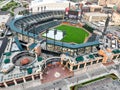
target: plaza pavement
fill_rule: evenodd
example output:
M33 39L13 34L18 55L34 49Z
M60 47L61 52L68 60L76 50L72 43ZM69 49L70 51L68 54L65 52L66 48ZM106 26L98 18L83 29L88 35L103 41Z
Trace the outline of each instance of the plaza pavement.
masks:
M100 64L98 65L94 65L81 70L80 71L76 71L74 75L74 77L64 79L60 79L55 81L43 84L40 83L40 80L31 81L21 84L20 84L16 86L12 86L7 88L3 88L2 90L59 90L61 87L61 90L69 90L69 87L83 82L93 79L98 77L103 76L107 74L111 73L113 72L108 72L106 68L102 66L104 65ZM98 72L99 74L99 75L97 74ZM95 75L92 75L93 74Z

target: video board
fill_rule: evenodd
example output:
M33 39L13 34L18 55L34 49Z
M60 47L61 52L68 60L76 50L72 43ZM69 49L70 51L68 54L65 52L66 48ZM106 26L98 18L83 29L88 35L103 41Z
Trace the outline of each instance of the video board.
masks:
M68 18L71 19L78 19L78 11L68 11Z

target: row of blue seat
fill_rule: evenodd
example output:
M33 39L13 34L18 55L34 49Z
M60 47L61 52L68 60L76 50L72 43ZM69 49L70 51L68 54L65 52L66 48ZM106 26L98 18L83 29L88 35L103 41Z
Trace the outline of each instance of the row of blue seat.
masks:
M28 16L16 21L15 24L16 27L20 29L22 29L21 23L22 24L24 24L24 26L26 26L36 24L40 24L40 22L44 21L51 18L58 17L59 18L60 17L61 18L64 14L64 12L62 11L51 11L47 12L43 12L39 14L31 15L33 16ZM26 27L23 28L23 29L26 28Z
M35 31L33 30L35 29L31 29L30 32L33 33L39 34L40 33L44 31L45 30L58 25L62 22L60 21L50 21L48 22L43 24L37 27Z

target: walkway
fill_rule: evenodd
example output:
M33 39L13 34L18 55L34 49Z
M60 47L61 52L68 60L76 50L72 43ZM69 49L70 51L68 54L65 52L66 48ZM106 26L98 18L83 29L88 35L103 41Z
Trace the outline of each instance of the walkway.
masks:
M14 87L11 87L4 89L1 90L15 90L17 87L17 90L59 90L61 87L61 90L68 90L71 88L69 87L86 81L93 79L97 77L103 76L110 73L114 73L112 72L108 72L114 67L109 66L111 67L109 68L105 66L104 68L102 64L96 64L98 65L94 65L87 68L83 69L80 70L75 72L74 77L63 79L59 79L52 82L50 82L42 84L41 85L40 80L31 81L23 84L24 85L18 85ZM86 73L87 71L88 75ZM101 90L103 90L102 88ZM93 74L95 75L92 75Z
M69 77L73 76L73 72L71 72L66 68L62 67L64 66L58 65L57 64L55 65L53 67L53 65L49 67L46 68L47 71L44 72L43 77L42 83L51 82L55 80Z

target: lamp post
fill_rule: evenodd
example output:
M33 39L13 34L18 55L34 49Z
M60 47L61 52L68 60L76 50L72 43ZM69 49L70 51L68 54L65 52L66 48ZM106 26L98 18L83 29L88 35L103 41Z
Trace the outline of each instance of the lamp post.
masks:
M54 51L55 49L55 35L57 34L57 30L54 30Z
M46 33L46 51L47 49L47 34L49 30L47 28Z

